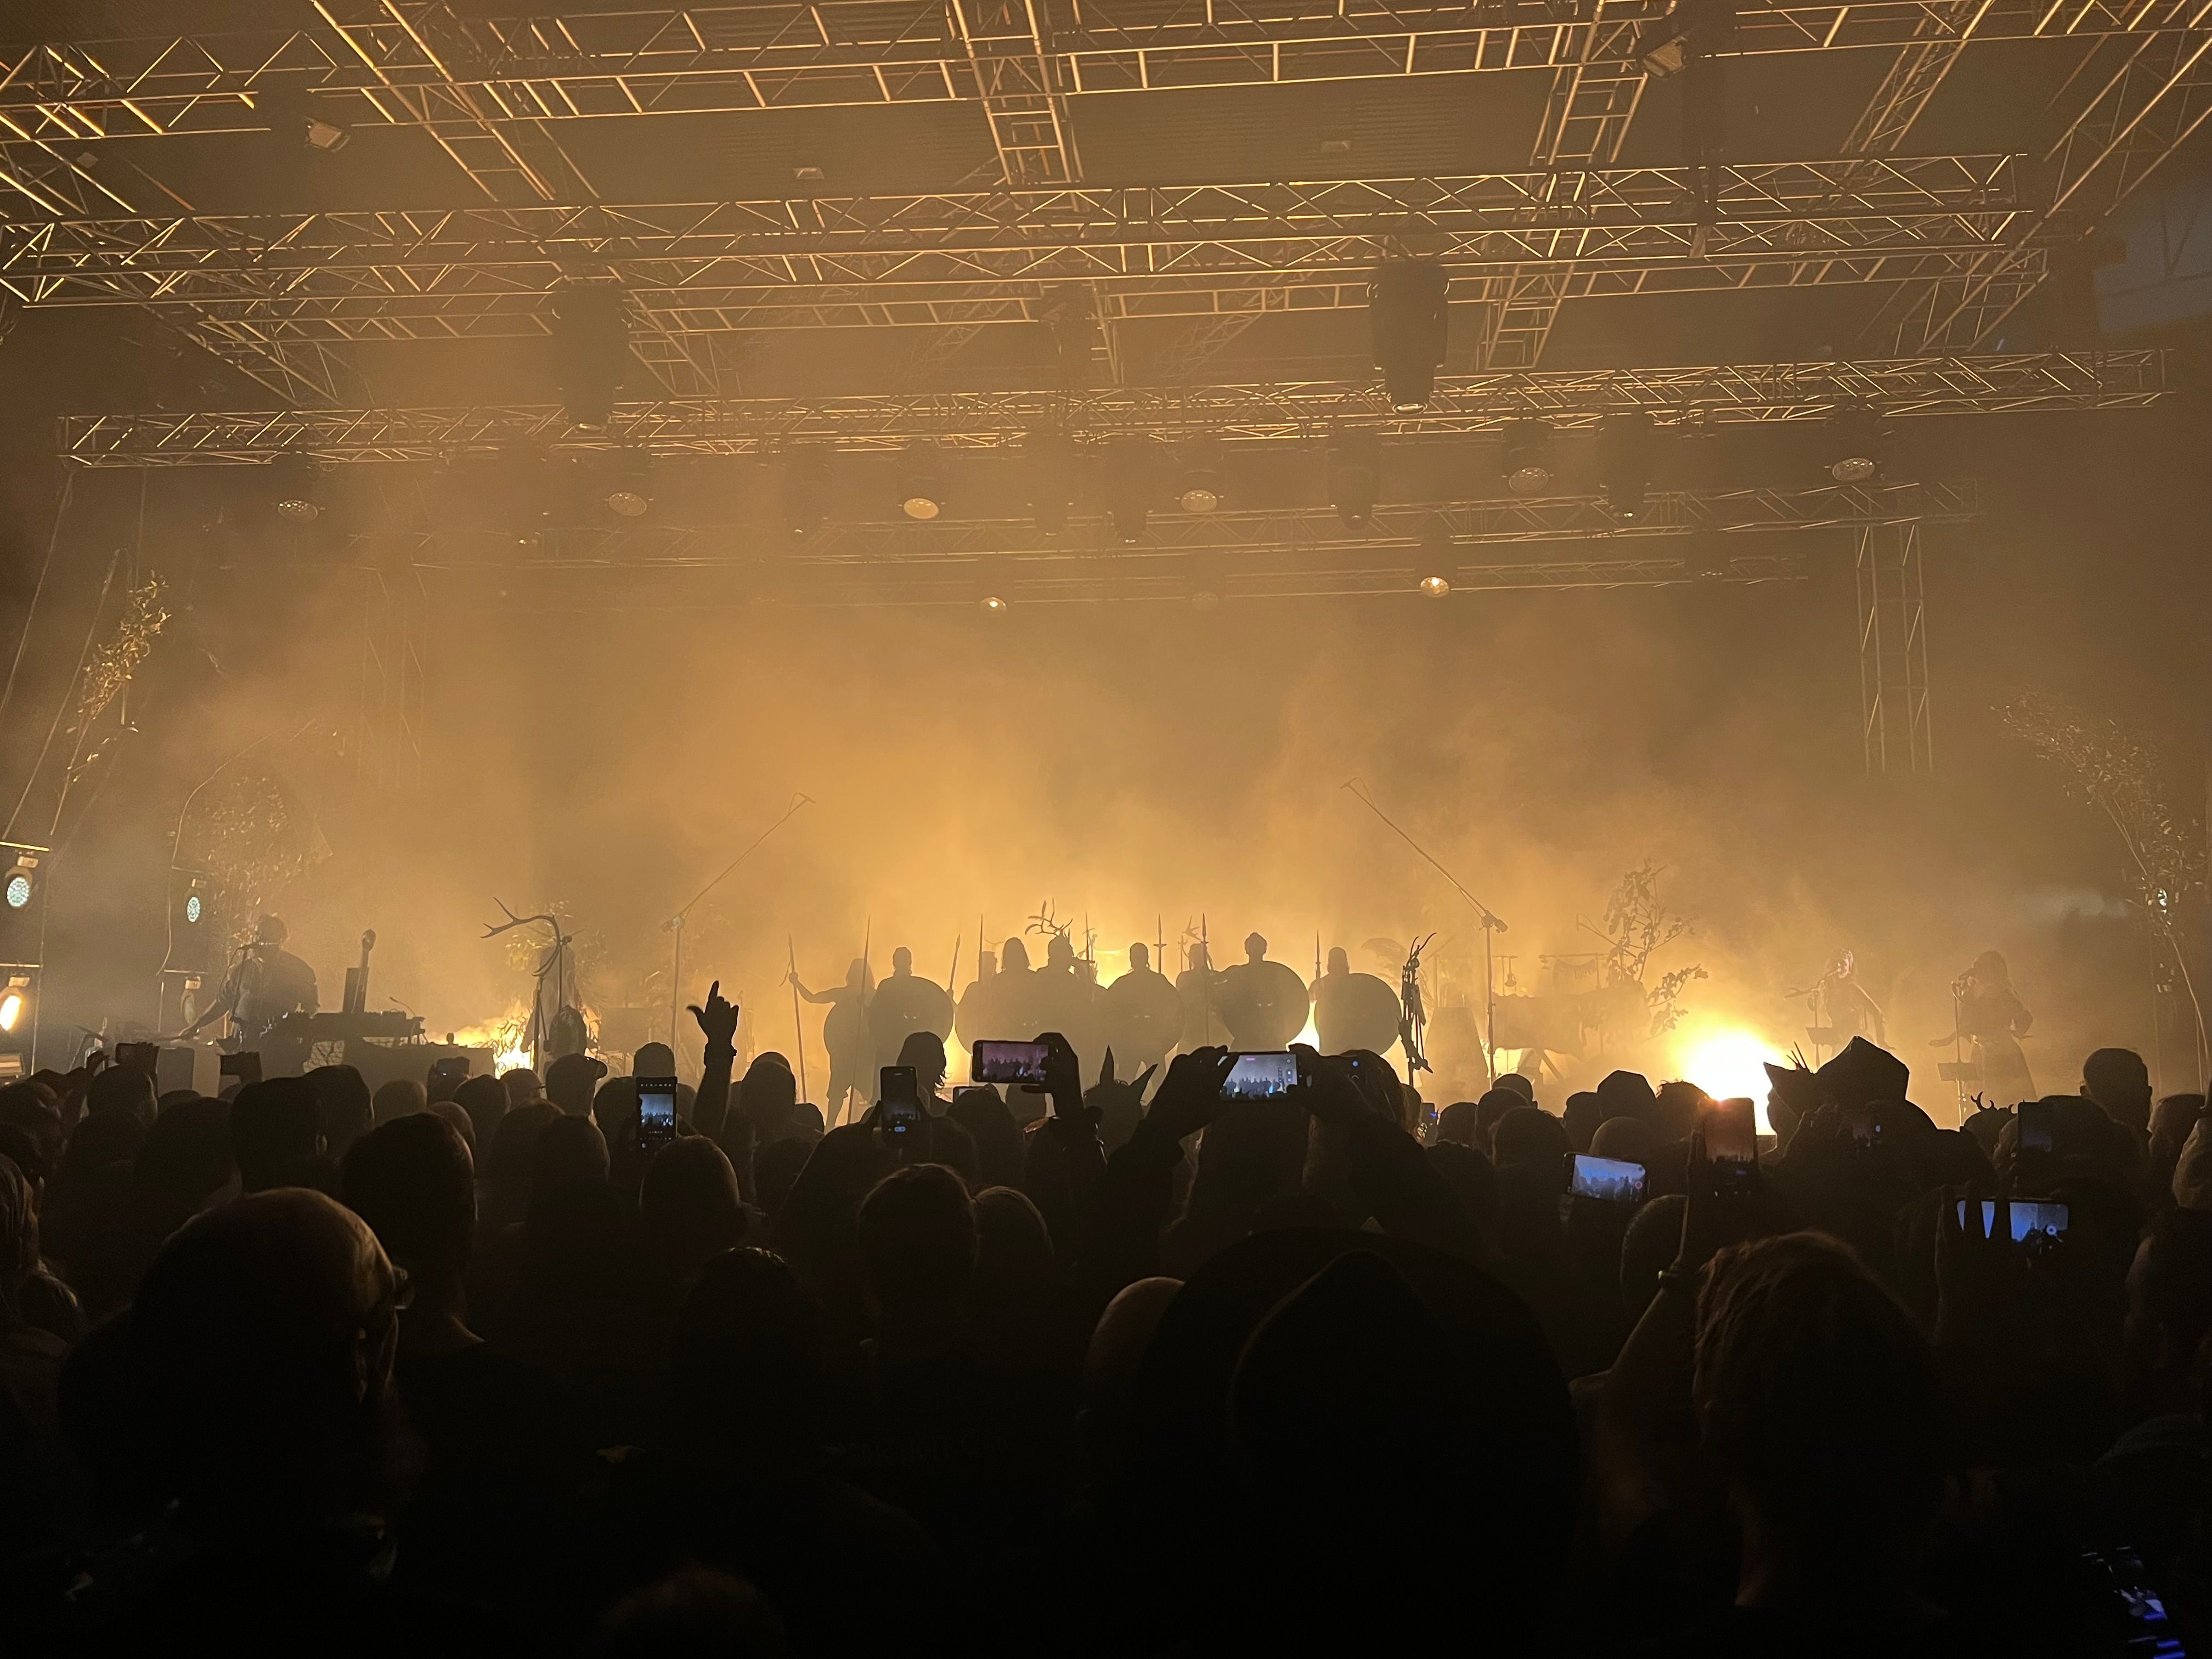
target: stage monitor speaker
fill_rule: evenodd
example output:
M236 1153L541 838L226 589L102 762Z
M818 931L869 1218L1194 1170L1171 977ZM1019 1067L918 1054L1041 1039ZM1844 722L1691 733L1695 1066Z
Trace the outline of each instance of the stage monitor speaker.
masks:
M0 966L38 968L43 961L47 848L0 841Z
M222 934L221 889L206 872L177 867L171 869L168 883L168 951L163 965L164 972L210 973L222 967L225 953Z

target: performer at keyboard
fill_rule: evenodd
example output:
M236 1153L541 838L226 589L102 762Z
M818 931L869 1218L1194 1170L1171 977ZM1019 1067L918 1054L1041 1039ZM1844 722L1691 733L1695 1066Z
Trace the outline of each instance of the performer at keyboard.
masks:
M176 1040L185 1041L224 1014L231 1016L231 1029L223 1046L236 1051L254 1048L285 1016L296 1012L314 1013L319 1008L317 980L313 969L304 960L282 948L289 933L282 918L270 914L259 918L254 939L246 946L228 975L216 1001Z

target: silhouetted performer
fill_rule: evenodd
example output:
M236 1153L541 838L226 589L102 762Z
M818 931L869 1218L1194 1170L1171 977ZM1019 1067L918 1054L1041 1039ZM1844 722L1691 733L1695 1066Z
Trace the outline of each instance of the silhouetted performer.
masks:
M869 1021L870 984L868 969L864 959L853 960L844 985L819 993L809 990L794 972L787 975L788 981L808 1003L831 1006L823 1025L823 1042L830 1059L830 1077L823 1106L827 1127L836 1127L848 1092L861 1097L853 1113L856 1120L871 1103L869 1071L876 1051Z
M1225 1045L1228 1040L1227 1030L1221 1018L1219 1001L1223 975L1212 969L1207 945L1203 940L1189 946L1188 965L1176 981L1182 1012L1181 1050L1188 1054L1201 1047Z
M1853 1036L1864 1035L1879 1046L1887 1042L1884 1013L1856 978L1855 955L1847 950L1835 960L1823 982L1827 1024L1834 1033L1832 1046L1841 1049Z
M1034 1024L1030 987L1034 975L1029 965L1026 948L1018 938L1007 938L998 956L996 971L979 979L963 1000L958 1018L962 1042L971 1048L978 1040L1025 1041L1033 1038L1042 1028Z
M1221 976L1220 1014L1237 1049L1278 1050L1286 1048L1304 1027L1310 1006L1305 982L1286 964L1266 960L1267 940L1255 932L1246 939L1247 962L1227 969Z
M1026 1036L1055 1030L1066 1036L1086 1070L1097 1066L1103 1044L1097 1005L1099 993L1093 976L1087 973L1067 934L1055 933L1048 942L1045 965L1030 976L1028 1008L1033 1029L1024 1033Z
M952 1030L954 1012L951 998L942 988L913 973L911 951L902 945L893 951L891 975L876 987L869 1008L869 1023L878 1066L902 1063L898 1057L908 1036L925 1030L942 1042Z
M1147 945L1138 942L1129 947L1130 969L1103 989L1100 1004L1107 1046L1115 1056L1117 1071L1127 1076L1163 1060L1176 1044L1182 1028L1182 1005L1175 987L1151 966Z
M1389 984L1376 975L1352 971L1346 951L1340 947L1329 951L1326 971L1312 988L1313 1019L1321 1051L1333 1054L1360 1048L1384 1054L1399 1040L1400 1000Z
M1954 1032L1936 1039L1933 1046L1947 1046L1960 1041L1972 1043L1974 1059L1980 1067L1980 1086L1991 1103L2036 1097L2030 1069L2017 1039L2031 1028L2033 1018L2010 986L2008 965L1999 951L1985 951L1953 984L1957 1014Z
M314 1013L319 1008L317 981L312 968L301 958L282 949L289 932L281 918L270 914L259 918L255 936L230 970L216 1002L179 1036L186 1039L227 1012L233 1017L232 1031L224 1046L235 1050L255 1049L284 1017L294 1012Z

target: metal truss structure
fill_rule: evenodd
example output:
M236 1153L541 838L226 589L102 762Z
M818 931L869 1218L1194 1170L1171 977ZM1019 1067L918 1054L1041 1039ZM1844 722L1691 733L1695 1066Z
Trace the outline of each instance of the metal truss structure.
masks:
M1329 508L1154 514L1139 544L1122 543L1108 520L1078 517L1048 539L1026 520L975 520L928 526L844 523L802 539L758 526L705 525L541 532L520 551L511 535L447 532L410 538L404 555L433 590L463 581L491 582L525 605L616 606L754 602L828 605L1006 601L1076 602L1190 597L1196 585L1224 598L1416 593L1424 577L1442 577L1455 592L1796 580L1809 574L1804 556L1771 544L1793 532L1842 529L1868 533L1903 523L1967 521L1979 514L1978 491L1972 482L1653 494L1632 517L1592 496L1398 504L1380 508L1364 533L1349 532ZM1571 556L1499 556L1490 549L1580 547Z
M2025 220L2012 157L1991 155L1779 163L1701 170L1657 167L1297 184L972 192L712 204L489 207L462 210L75 219L0 227L0 285L27 304L188 306L214 326L276 343L532 331L544 327L556 289L579 278L620 282L659 332L678 335L789 323L810 313L966 324L1035 320L1069 284L1101 283L1114 315L1231 314L1364 305L1367 273L1381 258L1413 253L1449 261L1460 298L1482 298L1540 267L1554 290L1585 293L1889 280L1969 270L2015 238Z
M1920 520L1881 525L1857 526L1854 539L1864 763L1869 775L1924 775L1934 770Z
M1824 419L1840 405L1869 404L1889 416L2142 407L2166 395L2164 354L2137 351L1617 371L1499 373L1442 379L1426 410L1394 413L1372 382L1316 382L1204 387L894 394L821 400L760 399L619 404L605 428L578 428L557 406L78 415L60 422L61 450L70 461L92 466L155 466L245 463L298 450L333 463L416 461L517 446L642 449L655 454L758 454L810 443L854 450L902 448L919 435L962 447L1007 447L1042 430L1097 438L1143 434L1168 439L1207 434L1242 441L1316 438L1349 421L1399 437L1494 432L1516 419L1540 418L1561 429L1595 427L1608 414L1640 409L1659 424L1701 425Z
M452 118L552 122L579 118L921 102L1048 100L1113 93L1529 70L1629 70L1641 33L1668 9L1662 0L1571 0L1513 21L1488 4L1388 5L1375 0L1294 0L1267 16L1224 0L1163 8L1088 0L1058 7L1048 29L1036 0L818 0L806 7L717 6L463 20L437 0L319 1L315 27L38 46L21 52L0 74L0 114L22 136L58 139L258 130L258 98L280 85L312 95L334 121L430 125ZM1932 40L1988 40L2187 33L2206 25L2202 0L2083 1L1998 0L1955 11L1913 0L1740 8L1730 55L1923 46ZM1584 75L1579 97L1552 100L1553 154L1600 155L1607 141L1577 135L1581 124L1626 121L1601 75Z
M385 123L426 129L493 203L589 202L593 193L553 136L562 121L672 112L970 100L984 106L1004 185L1025 189L1080 179L1067 106L1077 97L1109 93L1543 69L1554 79L1531 155L1533 169L1577 180L1611 168L1642 95L1636 41L1667 9L1664 0L1563 0L1538 20L1503 21L1489 7L1299 1L1265 19L1218 0L1137 14L1127 0L825 0L802 9L732 6L464 20L441 0L319 0L313 27L31 47L0 66L0 179L58 220L135 208L78 151L88 139L262 130L276 100L302 100L337 124ZM1879 272L1904 283L1869 338L1895 353L1977 348L2048 271L2051 245L2076 237L2212 114L2212 4L2204 0L2088 1L2059 8L2014 0L1872 0L1740 9L1725 56L1890 48L1897 59L1844 146L1850 158L1893 155L1965 46L1976 41L2063 38L2100 46L2052 106L2052 201L2015 234ZM646 304L639 354L664 390L685 397L726 391L726 354L686 340L699 325L789 326L889 317L963 325L1030 315L1028 295L897 295L876 310L871 295L786 309L734 293L676 316ZM364 319L350 334L319 318L208 317L185 299L186 331L291 399L336 403L357 385L340 342L375 334ZM1553 256L1481 278L1485 367L1534 367L1564 299L1650 289L1644 278L1607 287ZM1297 305L1246 274L1180 314L1200 319L1170 350L1170 373L1188 375L1256 317ZM1869 278L1816 259L1734 270L1722 286ZM1093 309L1109 336L1118 314L1109 294ZM386 336L436 336L399 325Z

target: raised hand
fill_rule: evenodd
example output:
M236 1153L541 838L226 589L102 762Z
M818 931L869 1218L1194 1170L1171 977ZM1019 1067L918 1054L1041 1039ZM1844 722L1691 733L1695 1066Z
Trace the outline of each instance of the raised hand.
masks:
M690 1010L710 1044L732 1046L740 1015L739 1007L720 995L718 980L713 982L704 1006L691 1005Z
M1147 1112L1146 1121L1159 1125L1178 1140L1208 1126L1222 1105L1221 1086L1233 1061L1226 1048L1202 1048L1176 1056Z

